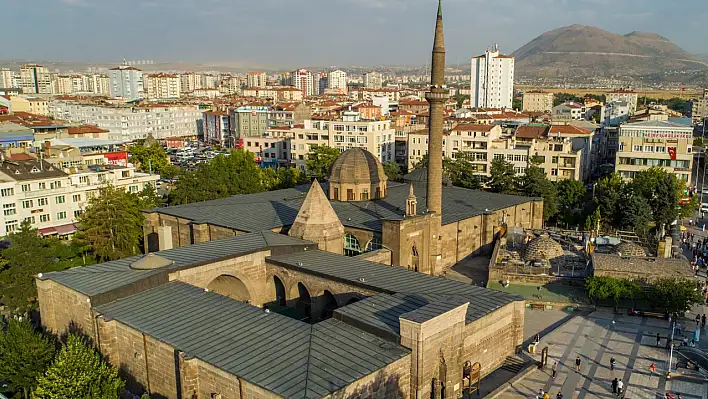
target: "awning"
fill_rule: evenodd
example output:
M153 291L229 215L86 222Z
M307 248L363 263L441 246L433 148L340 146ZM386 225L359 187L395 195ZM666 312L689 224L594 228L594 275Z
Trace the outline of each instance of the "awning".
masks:
M56 233L60 236L72 234L76 232L77 231L77 227L76 225L72 223L73 224L69 224L56 227Z
M39 229L39 233L44 236L52 235L57 234L56 228L52 227L47 228Z

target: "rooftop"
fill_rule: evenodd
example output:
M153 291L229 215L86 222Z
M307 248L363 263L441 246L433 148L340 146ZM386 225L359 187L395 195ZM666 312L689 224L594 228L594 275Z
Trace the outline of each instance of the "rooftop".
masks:
M623 273L634 275L638 274L656 277L687 278L692 279L693 275L689 263L685 260L670 258L640 257L631 257L620 256L616 254L606 254L597 252L592 255L593 270L597 271Z
M662 121L652 120L650 121L646 121L630 123L625 124L620 127L624 128L628 127L632 128L639 127L668 128L676 129L677 128L684 129L687 131L693 131L693 127L678 123L667 121Z

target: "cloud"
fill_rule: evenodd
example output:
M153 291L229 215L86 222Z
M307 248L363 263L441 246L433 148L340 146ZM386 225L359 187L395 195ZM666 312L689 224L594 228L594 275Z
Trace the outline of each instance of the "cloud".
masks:
M86 0L60 0L60 2L66 5L71 6L77 6L81 7L88 6L91 4Z

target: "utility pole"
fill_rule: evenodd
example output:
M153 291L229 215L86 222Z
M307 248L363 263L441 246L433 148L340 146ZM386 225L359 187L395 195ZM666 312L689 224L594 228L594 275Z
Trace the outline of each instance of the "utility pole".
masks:
M673 357L673 351L674 343L673 345L675 326L675 320L674 322L673 320L671 325L672 329L671 338L669 342L670 346L670 356L668 366L668 371L667 378L670 378L671 374Z

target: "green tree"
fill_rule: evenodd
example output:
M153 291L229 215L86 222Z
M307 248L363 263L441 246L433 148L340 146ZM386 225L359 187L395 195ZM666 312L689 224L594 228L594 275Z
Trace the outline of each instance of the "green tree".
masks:
M556 106L570 101L583 103L584 99L584 98L572 94L566 93L555 93L554 98L554 106Z
M585 284L586 292L589 298L594 299L596 304L600 300L612 299L615 310L623 298L635 300L642 292L642 287L638 284L629 280L619 279L604 276L600 277L593 276L586 279Z
M630 186L633 191L646 199L652 210L653 221L661 228L672 222L678 218L680 213L679 201L686 186L679 182L676 176L659 167L652 167L636 174Z
M338 149L325 146L313 146L307 156L306 165L306 169L309 174L314 176L321 181L323 181L328 177L331 166L340 154Z
M400 164L391 160L390 162L383 164L384 171L386 175L390 181L400 181L403 176Z
M81 243L87 246L100 261L107 261L114 260L136 255L140 253L140 245L142 240L144 216L141 212L141 200L139 196L127 192L123 189L108 185L100 189L98 195L91 198L85 211L79 218L79 231L76 238Z
M106 363L98 352L79 335L71 334L44 376L40 377L37 387L33 394L33 398L40 399L116 399L126 383L118 375L118 370Z
M25 220L18 231L7 236L10 246L0 252L0 295L0 305L5 305L11 314L22 314L36 307L36 289L34 278L36 274L63 270L84 264L76 246L64 244L56 238L42 238L36 229L32 228L29 222Z
M29 393L36 384L39 377L43 375L53 360L55 353L55 345L53 341L34 329L28 318L20 320L11 318L6 330L0 329L0 380L9 383L10 389L16 392L22 392L24 398L29 398Z
M491 191L504 194L515 194L515 174L513 164L501 158L493 158L490 169L490 177L487 183L487 185Z
M463 95L459 93L458 92L455 96L455 99L457 103L457 107L460 108L462 108L464 101L470 99L470 96L468 95Z
M413 165L413 169L417 169L426 168L428 167L428 155L427 153L423 155L420 160Z
M620 202L620 196L624 184L621 177L616 172L610 175L601 179L597 184L595 188L594 202L596 203L600 213L608 224L615 225L615 215L618 214L617 209Z
M296 168L279 168L277 174L277 184L276 189L284 189L291 188L307 183L309 179L308 179L307 175Z
M578 224L577 218L581 207L583 198L586 194L586 190L584 184L578 180L565 179L555 183L557 194L560 217L569 225L574 224Z
M653 307L665 310L670 313L687 311L694 305L702 302L702 298L696 286L695 282L688 279L679 279L665 278L653 282L649 287L647 298Z
M555 185L549 181L544 170L531 164L526 170L524 175L517 179L517 190L520 194L531 197L542 197L544 201L544 220L548 220L555 216L558 212L558 196Z
M513 100L512 105L512 109L519 111L521 111L523 107L523 99L518 97L515 97Z
M143 172L150 172L154 174L161 174L170 165L168 157L163 147L159 143L155 142L150 144L143 142L135 145L130 148L131 159L136 168Z
M478 190L482 188L482 180L480 176L476 174L476 168L471 162L471 154L463 152L459 152L454 160L446 158L444 162L444 168L447 176L455 186Z
M618 228L625 230L630 230L642 235L647 232L651 220L652 210L647 200L643 197L634 193L629 190L624 190L620 197L620 205L617 209L617 215L615 215L615 222Z

